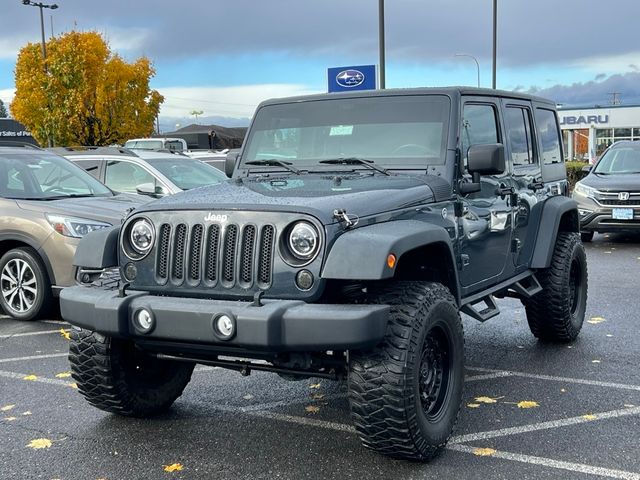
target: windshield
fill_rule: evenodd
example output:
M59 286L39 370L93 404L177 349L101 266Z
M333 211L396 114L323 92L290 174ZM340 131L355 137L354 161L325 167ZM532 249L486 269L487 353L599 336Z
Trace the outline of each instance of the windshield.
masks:
M359 98L342 98L265 106L260 108L253 123L242 158L243 163L274 159L289 162L297 167L321 166L320 161L344 158L357 158L371 160L388 168L425 168L429 165L443 164L445 160L450 104L448 97L440 95L404 95L400 96L374 96Z
M621 174L640 173L640 144L621 147L615 147L607 150L595 167L595 173L606 174Z
M66 159L46 152L33 151L26 153L0 155L0 196L6 198L44 200L83 196L113 196L112 192L84 170Z
M198 160L185 159L184 157L176 157L178 158L156 159L146 159L150 164L159 171L178 187L183 190L187 190L203 186L217 184L228 179L226 175L221 171Z
M130 149L154 150L163 149L163 144L162 140L130 140L125 143L124 147Z

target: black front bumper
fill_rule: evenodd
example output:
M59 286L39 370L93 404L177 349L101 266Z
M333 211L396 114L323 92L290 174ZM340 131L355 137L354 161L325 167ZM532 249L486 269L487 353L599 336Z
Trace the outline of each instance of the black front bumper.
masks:
M118 291L77 286L64 289L60 296L61 313L63 318L73 325L115 337L194 344L264 351L313 351L358 349L374 346L384 337L390 308L386 305L312 304L297 300L262 300L261 306L246 302L176 297L163 297L135 291L120 297ZM235 335L229 340L221 340L213 328L214 320L222 314L230 316L235 320ZM155 322L154 328L148 333L142 333L134 326L133 315L143 308L151 312Z

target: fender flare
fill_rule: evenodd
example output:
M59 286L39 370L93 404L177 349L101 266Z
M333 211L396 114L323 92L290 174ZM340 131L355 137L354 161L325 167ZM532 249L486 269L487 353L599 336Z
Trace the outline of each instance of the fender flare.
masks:
M399 220L363 227L349 231L340 236L333 244L328 254L320 276L325 279L360 280L380 280L394 277L395 270L387 265L387 256L393 253L397 259L396 265L401 259L402 255L417 248L435 244L444 244L449 253L457 281L457 271L455 267L455 258L451 239L448 233L443 227L414 220Z
M533 254L531 262L531 268L546 268L550 266L551 260L557 237L559 231L579 232L579 224L577 207L577 203L572 199L562 196L554 196L545 202L541 216Z
M11 231L0 234L0 242L9 241L15 241L23 243L34 249L38 254L40 258L43 262L51 285L56 285L54 273L50 260L42 249L42 244L32 237L20 232Z
M118 266L118 240L121 226L113 226L91 232L84 236L79 243L75 253L73 264L78 267L82 267L92 269L102 269L104 268Z

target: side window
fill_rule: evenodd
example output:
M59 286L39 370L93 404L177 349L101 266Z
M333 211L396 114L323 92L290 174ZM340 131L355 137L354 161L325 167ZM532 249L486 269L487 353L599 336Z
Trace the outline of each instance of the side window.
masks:
M108 161L106 168L105 184L110 188L119 192L123 192L136 193L136 186L145 183L149 183L156 184L155 178L140 166L128 162L118 161Z
M490 144L499 142L496 112L495 106L484 104L465 104L463 111L463 118L461 130L462 144L462 153L465 171L467 163L467 153L470 146L480 144Z
M541 153L542 163L545 165L560 163L563 161L561 153L560 144L559 131L555 111L539 108L535 110L535 117L540 139L541 147Z
M511 154L511 162L515 167L522 166L528 166L536 164L533 145L531 120L529 110L525 108L511 106L506 108L505 120Z
M85 160L80 160L73 162L86 171L94 177L94 178L99 179L99 172L100 160L92 159Z

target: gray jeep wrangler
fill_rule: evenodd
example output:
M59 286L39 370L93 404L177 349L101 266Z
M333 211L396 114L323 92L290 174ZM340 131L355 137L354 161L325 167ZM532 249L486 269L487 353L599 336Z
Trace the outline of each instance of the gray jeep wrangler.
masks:
M456 423L462 399L464 372L464 342L460 311L482 322L500 313L495 298L514 297L524 304L530 329L541 341L572 342L582 328L587 300L587 268L575 202L568 198L560 132L553 102L525 95L484 89L446 88L346 93L274 100L259 105L240 154L230 155L226 164L233 177L226 184L192 190L148 204L131 213L120 226L91 233L80 243L75 259L79 284L61 293L61 315L73 325L69 359L78 389L94 407L127 416L146 417L168 409L189 382L195 363L236 369L246 375L253 369L273 371L288 379L318 377L347 381L352 419L364 446L394 457L428 461L444 447Z

